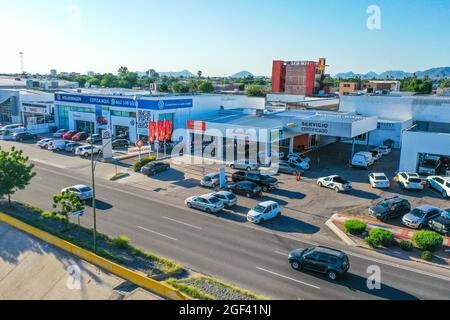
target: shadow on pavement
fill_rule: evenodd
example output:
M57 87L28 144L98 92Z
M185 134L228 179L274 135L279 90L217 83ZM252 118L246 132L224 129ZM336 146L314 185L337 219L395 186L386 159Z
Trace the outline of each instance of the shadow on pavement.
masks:
M110 204L103 201L99 199L96 199L95 204L96 209L104 211L112 208L114 207ZM94 206L92 200L88 200L87 202L86 200L86 205L90 207Z
M280 215L280 217L261 223L260 226L271 230L284 232L291 233L314 234L320 231L321 228L303 221L287 216Z

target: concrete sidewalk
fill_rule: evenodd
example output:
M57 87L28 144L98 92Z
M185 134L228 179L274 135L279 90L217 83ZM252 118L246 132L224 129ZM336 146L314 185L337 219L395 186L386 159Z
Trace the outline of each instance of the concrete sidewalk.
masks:
M120 278L48 244L16 229L4 223L0 223L0 300L21 300L25 299L38 300L129 300L157 300L161 298Z

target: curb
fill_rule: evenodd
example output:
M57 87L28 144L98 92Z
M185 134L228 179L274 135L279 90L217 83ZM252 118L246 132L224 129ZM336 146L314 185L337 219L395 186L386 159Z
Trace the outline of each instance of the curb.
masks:
M342 231L333 223L333 220L334 214L330 219L326 221L325 225L329 227L343 242L350 246L354 247L358 247L358 246L346 233Z

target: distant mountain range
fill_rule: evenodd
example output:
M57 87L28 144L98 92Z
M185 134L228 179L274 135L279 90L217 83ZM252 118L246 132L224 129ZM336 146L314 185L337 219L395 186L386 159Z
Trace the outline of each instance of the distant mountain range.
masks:
M356 74L352 72L341 73L335 74L334 78L346 79L359 77L362 79L374 79L372 78L381 79L403 79L408 77L412 77L415 73L417 77L422 78L427 75L431 79L435 80L450 77L450 67L440 67L436 68L432 68L427 70L421 71L417 71L412 73L399 70L399 71L392 70L388 71L378 74L374 72L369 72L365 74Z
M167 72L159 72L157 73L161 76L173 77L177 78L179 77L188 78L195 77L197 76L187 70L181 70L183 71Z
M231 78L243 78L250 77L248 76L254 77L254 75L248 71L243 70L245 71L241 71L232 75Z

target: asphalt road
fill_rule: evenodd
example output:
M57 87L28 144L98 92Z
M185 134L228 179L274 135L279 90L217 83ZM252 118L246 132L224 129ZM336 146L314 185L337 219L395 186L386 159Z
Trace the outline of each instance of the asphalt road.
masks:
M144 249L172 259L194 270L222 279L258 293L277 299L450 299L450 271L406 262L399 264L399 260L377 258L368 254L346 248L350 256L351 269L348 275L340 281L334 282L328 281L325 276L307 272L293 271L287 261L287 251L300 247L308 247L312 244L296 240L286 235L271 231L270 225L256 226L242 222L242 217L226 219L220 219L215 216L181 207L170 203L170 197L159 197L139 189L99 179L96 186L98 200L97 207L97 223L99 231L114 236L122 234L129 236L134 244ZM79 183L91 185L89 176L74 176L68 171L38 163L36 167L37 174L32 183L26 190L18 192L13 198L46 209L51 209L51 196L65 187ZM368 266L377 265L381 270L381 290L369 290L366 285ZM90 226L92 221L91 208L88 207L87 215L81 219L83 224ZM235 213L220 213L221 217Z

